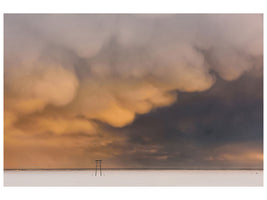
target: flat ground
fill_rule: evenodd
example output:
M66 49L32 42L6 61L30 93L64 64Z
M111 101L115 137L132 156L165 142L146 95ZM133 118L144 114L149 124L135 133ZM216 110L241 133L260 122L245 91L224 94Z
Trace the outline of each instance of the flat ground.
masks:
M94 171L90 170L39 170L27 171L4 170L4 185L7 186L263 186L263 170L104 170L102 176L95 176Z

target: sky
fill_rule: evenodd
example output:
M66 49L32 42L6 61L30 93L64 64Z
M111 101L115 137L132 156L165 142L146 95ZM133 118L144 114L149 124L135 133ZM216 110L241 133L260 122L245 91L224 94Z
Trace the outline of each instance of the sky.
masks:
M259 169L263 168L263 15L258 14L90 14L4 14L4 169L72 168L94 168L96 159L103 159L103 168L173 168L196 169Z

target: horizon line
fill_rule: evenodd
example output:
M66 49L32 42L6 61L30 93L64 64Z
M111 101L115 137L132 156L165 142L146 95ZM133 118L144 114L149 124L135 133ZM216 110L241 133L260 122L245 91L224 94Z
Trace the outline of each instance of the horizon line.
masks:
M102 168L102 170L263 170L263 168L247 168L243 167L245 168ZM9 168L5 169L5 167L3 170L39 170L94 170L97 168Z

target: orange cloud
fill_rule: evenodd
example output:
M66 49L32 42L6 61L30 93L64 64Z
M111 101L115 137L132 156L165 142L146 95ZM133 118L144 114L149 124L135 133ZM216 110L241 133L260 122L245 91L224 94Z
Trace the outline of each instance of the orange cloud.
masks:
M86 140L86 144L81 140L61 139L66 135L83 133L94 138L101 129L93 122L97 120L114 127L123 127L132 123L136 115L148 113L153 109L171 105L177 100L177 92L200 92L208 89L215 83L215 78L211 71L218 73L223 79L230 80L238 78L241 74L252 69L257 58L263 54L262 47L262 15L231 16L229 21L229 16L215 16L211 20L205 16L201 16L197 22L188 17L188 23L178 20L175 16L168 18L161 16L148 17L142 16L68 15L6 15L5 20L5 88L4 105L5 113L4 117L5 141L5 166L23 166L13 159L19 159L19 153L26 145L30 145L25 151L25 165L30 166L26 161L33 164L40 153L44 158L37 166L42 166L46 160L51 161L51 166L56 166L58 157L52 155L52 151L65 151L56 143L63 144L72 149L72 142L82 143L82 147L96 144L100 145L117 141L108 134L104 140L92 141ZM46 135L47 133L63 137L52 140L48 139L41 142L32 138L39 134ZM99 150L99 155L105 155L111 148L107 147L104 153ZM44 145L39 152L34 143ZM208 59L207 52L211 52L212 59ZM49 159L45 152L53 157L53 162ZM31 148L36 151L30 156ZM29 142L21 141L20 136ZM49 150L52 144L54 150ZM224 155L224 159L231 157ZM113 151L119 153L120 149ZM154 24L159 24L160 28ZM25 142L25 146L20 145Z

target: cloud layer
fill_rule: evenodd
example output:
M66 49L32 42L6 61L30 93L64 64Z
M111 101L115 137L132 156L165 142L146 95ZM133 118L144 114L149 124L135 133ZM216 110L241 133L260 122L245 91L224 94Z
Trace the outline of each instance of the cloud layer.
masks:
M232 81L251 71L261 75L263 50L263 38L262 15L255 14L251 15L84 15L5 15L4 35L5 45L5 69L4 73L5 89L5 143L7 147L15 144L18 137L25 137L48 134L55 135L84 134L93 138L102 133L108 138L124 138L123 136L115 137L104 132L100 124L105 124L114 128L122 128L133 123L137 116L149 113L155 109L170 106L179 100L179 93L184 92L192 93L205 91L211 88L218 77L227 81ZM91 143L98 145L99 140ZM81 146L86 145L82 142Z

